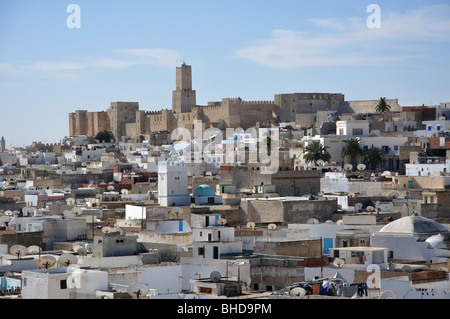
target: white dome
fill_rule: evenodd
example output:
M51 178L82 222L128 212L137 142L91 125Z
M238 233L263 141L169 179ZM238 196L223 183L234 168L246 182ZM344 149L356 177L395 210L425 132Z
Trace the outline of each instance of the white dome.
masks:
M394 221L388 224L382 228L379 232L382 233L391 233L413 235L428 235L430 236L438 234L442 232L449 232L444 226L437 222L431 219L420 216L414 213L413 215L401 218Z
M447 246L446 241L446 237L441 234L436 234L438 235L434 235L425 240L425 242L429 243L432 248L441 249L448 249Z

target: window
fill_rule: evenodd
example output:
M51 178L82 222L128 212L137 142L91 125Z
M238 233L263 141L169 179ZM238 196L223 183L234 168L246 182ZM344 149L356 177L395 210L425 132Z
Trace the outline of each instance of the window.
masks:
M352 130L354 136L355 135L362 135L363 133L363 129L361 128L355 128Z
M204 254L204 247L198 247L198 254L199 256L203 256Z
M63 279L65 280L60 280L60 289L67 289L67 280Z

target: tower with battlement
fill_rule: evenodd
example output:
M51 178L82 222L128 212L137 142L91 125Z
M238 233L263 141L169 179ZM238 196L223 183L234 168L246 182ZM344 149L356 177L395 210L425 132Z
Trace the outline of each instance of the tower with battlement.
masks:
M186 113L191 111L192 107L196 106L196 91L192 89L192 75L191 66L184 63L181 66L176 68L176 89L172 93L172 109L173 113Z

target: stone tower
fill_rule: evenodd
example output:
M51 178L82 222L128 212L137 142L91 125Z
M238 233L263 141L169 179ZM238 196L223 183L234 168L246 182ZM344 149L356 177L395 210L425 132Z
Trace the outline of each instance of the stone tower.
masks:
M176 68L176 90L173 91L172 96L172 111L175 113L181 113L190 112L192 107L196 106L196 94L195 90L192 90L192 77L191 66L187 65L183 62L181 66Z

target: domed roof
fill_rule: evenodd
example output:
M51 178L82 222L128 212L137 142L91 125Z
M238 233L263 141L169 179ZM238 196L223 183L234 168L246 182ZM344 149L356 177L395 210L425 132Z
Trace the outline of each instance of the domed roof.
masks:
M420 216L414 213L413 215L401 218L394 221L388 224L382 228L379 232L382 233L391 233L411 235L429 235L429 236L441 233L442 232L449 232L444 226L437 222L431 219Z
M215 192L211 186L207 185L200 185L194 190L193 195L194 196L215 196Z
M429 243L432 248L443 249L447 249L446 238L441 234L436 234L438 235L434 235L425 240L425 242Z

